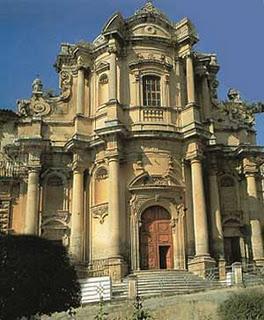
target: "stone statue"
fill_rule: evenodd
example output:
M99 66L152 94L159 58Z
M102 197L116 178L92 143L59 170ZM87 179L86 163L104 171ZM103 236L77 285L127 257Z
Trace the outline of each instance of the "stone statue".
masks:
M240 98L240 93L237 89L231 88L228 91L227 95L229 100L229 101L237 103L242 103L241 96Z
M42 93L43 86L42 81L38 78L37 78L33 81L32 86L32 92L33 94Z

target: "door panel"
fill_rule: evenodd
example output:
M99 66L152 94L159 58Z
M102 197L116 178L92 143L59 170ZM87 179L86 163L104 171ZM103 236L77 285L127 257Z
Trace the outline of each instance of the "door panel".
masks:
M172 233L170 223L170 217L168 213L164 208L160 207L151 207L146 210L142 215L142 225L140 235L140 247L141 265L141 269L152 269L169 268L173 268L173 262L172 237Z

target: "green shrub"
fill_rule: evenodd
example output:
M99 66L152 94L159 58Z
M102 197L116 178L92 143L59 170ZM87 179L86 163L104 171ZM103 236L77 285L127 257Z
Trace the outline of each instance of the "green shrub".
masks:
M218 314L221 320L253 320L264 319L264 292L259 290L248 290L241 293L235 294L229 298L221 304L218 310Z

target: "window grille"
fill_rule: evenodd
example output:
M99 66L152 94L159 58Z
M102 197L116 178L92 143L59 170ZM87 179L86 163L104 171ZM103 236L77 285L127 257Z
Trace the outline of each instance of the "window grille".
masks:
M154 76L152 75L150 76L144 76L143 79L143 105L146 106L161 106L161 98L160 83L160 79L158 76Z

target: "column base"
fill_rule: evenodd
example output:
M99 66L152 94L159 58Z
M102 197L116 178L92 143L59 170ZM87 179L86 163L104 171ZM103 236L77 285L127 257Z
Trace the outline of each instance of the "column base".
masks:
M264 257L262 258L258 258L254 260L254 261L257 267L258 266L264 266Z
M108 265L109 275L111 278L113 282L120 282L128 272L128 268L127 264L122 257L116 257L112 258L109 258L108 261Z
M188 270L191 272L204 278L206 277L207 271L208 269L213 268L217 265L216 264L215 260L208 255L204 255L200 256L195 256L188 264Z

